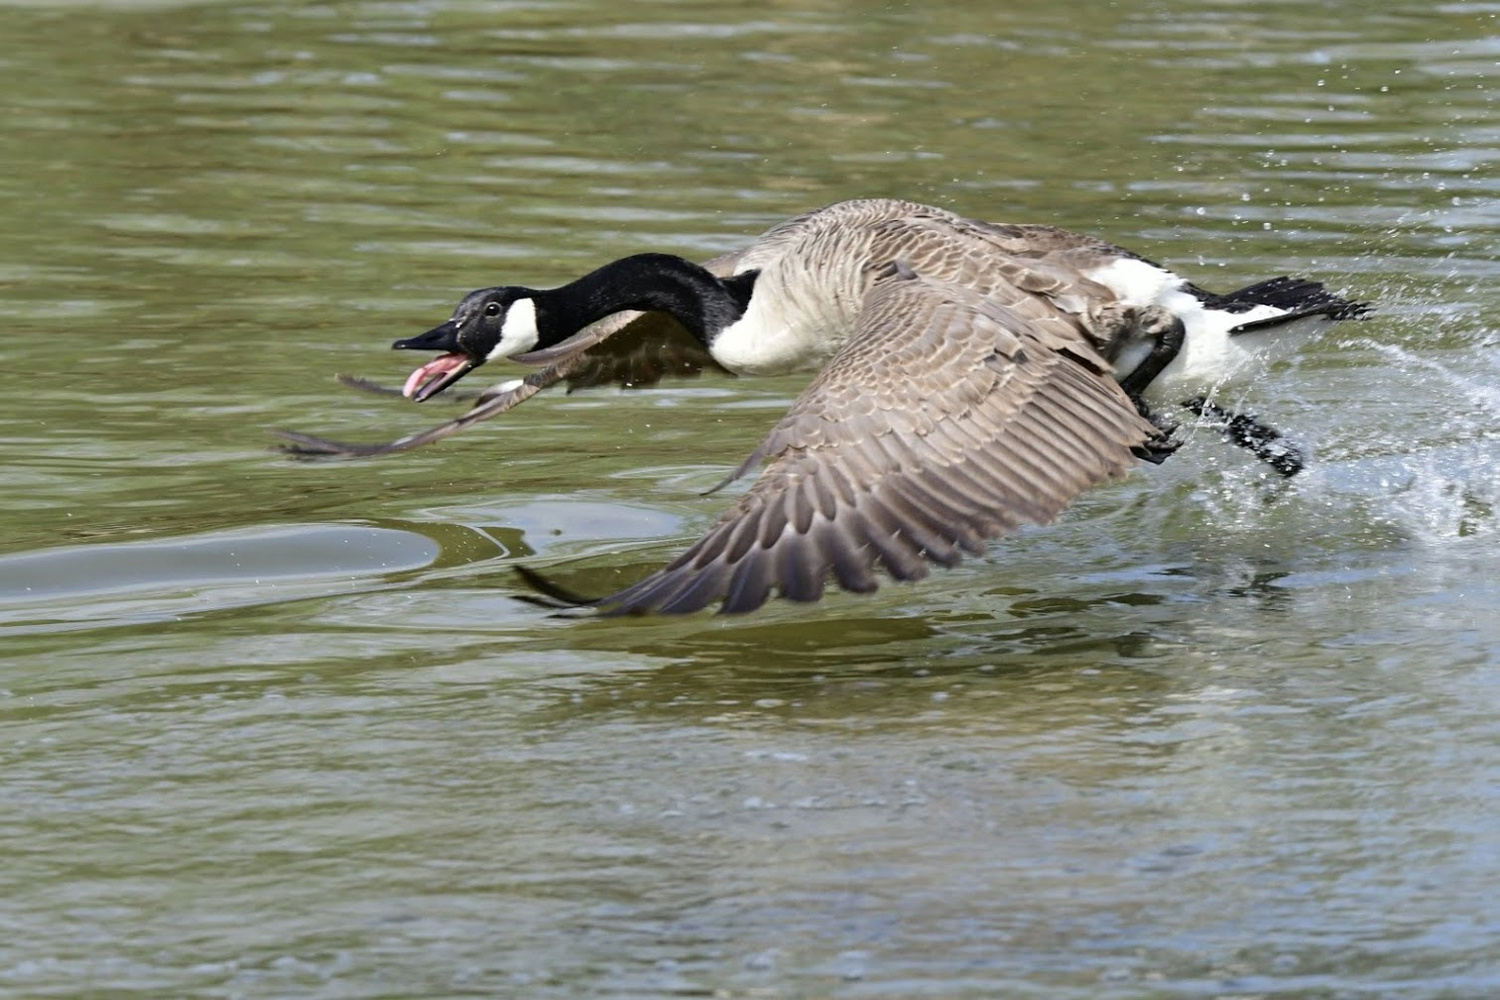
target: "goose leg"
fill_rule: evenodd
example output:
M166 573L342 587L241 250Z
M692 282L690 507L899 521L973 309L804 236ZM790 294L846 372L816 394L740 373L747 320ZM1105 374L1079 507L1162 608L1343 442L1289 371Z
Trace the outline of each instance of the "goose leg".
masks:
M1176 357L1184 344L1185 330L1182 320L1159 305L1140 309L1135 318L1136 330L1153 338L1153 349L1140 364L1119 382L1135 403L1140 413L1163 430L1161 438L1141 446L1136 453L1145 460L1158 464L1174 451L1181 442L1170 442L1167 437L1177 428L1175 422L1150 410L1142 398L1145 389ZM1186 409L1213 422L1230 442L1246 449L1281 475L1291 477L1303 469L1305 461L1301 451L1278 432L1251 414L1234 413L1209 402L1205 397L1196 397L1180 404Z
M1207 418L1217 426L1229 441L1246 449L1281 475L1289 478L1304 469L1305 461L1300 449L1285 439L1278 431L1263 423L1253 414L1234 413L1212 403L1202 396L1184 401L1181 405L1197 415Z

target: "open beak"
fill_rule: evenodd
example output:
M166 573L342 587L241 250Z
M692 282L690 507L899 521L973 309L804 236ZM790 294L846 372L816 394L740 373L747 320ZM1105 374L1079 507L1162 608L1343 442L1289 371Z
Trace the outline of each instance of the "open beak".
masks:
M409 350L437 350L447 352L412 372L402 388L402 394L419 402L441 392L456 382L480 363L460 348L458 337L458 325L451 320L420 335L396 341L392 349Z

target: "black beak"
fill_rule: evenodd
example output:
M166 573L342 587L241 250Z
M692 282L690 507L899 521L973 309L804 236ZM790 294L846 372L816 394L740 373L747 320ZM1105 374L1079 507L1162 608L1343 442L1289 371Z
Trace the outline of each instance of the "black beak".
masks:
M448 353L455 352L462 349L458 341L459 326L450 320L420 335L395 341L392 349L438 351Z
M451 320L418 336L395 341L393 349L437 351L443 352L439 357L423 365L411 374L403 388L403 394L419 402L439 393L456 382L474 368L483 363L483 359L474 360L460 344L458 338L459 325Z

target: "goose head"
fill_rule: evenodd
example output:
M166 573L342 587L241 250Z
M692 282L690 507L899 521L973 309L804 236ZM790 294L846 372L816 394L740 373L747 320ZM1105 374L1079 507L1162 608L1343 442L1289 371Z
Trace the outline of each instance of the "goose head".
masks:
M515 286L503 286L478 290L467 294L447 321L417 336L398 340L392 345L395 350L443 351L439 357L413 371L403 387L403 394L417 401L422 401L446 389L471 371L491 360L510 357L538 347L539 339L534 289Z
M568 284L548 290L508 285L482 289L466 294L448 321L418 336L395 341L394 349L442 351L439 357L414 371L402 389L405 395L420 402L444 390L472 370L494 359L509 358L558 345L601 318L623 310L658 311L672 315L705 346L745 313L759 272L751 269L723 279L684 258L647 252L616 260Z

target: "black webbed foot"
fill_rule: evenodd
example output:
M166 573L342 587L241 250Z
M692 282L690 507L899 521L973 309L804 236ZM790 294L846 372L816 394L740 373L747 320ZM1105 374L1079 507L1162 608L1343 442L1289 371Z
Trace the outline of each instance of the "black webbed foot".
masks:
M1180 448L1183 442L1172 437L1180 425L1169 418L1152 410L1140 397L1131 397L1139 414L1158 428L1158 435L1133 448L1132 453L1141 460L1159 465Z
M1161 464L1181 447L1182 441L1173 440L1169 435L1163 434L1131 449L1133 454L1138 458L1152 464Z
M1185 401L1181 405L1196 414L1212 421L1232 443L1245 448L1280 474L1288 478L1295 475L1305 467L1305 459L1300 449L1285 439L1281 433L1261 422L1252 414L1234 413L1210 402L1205 397L1195 397Z

